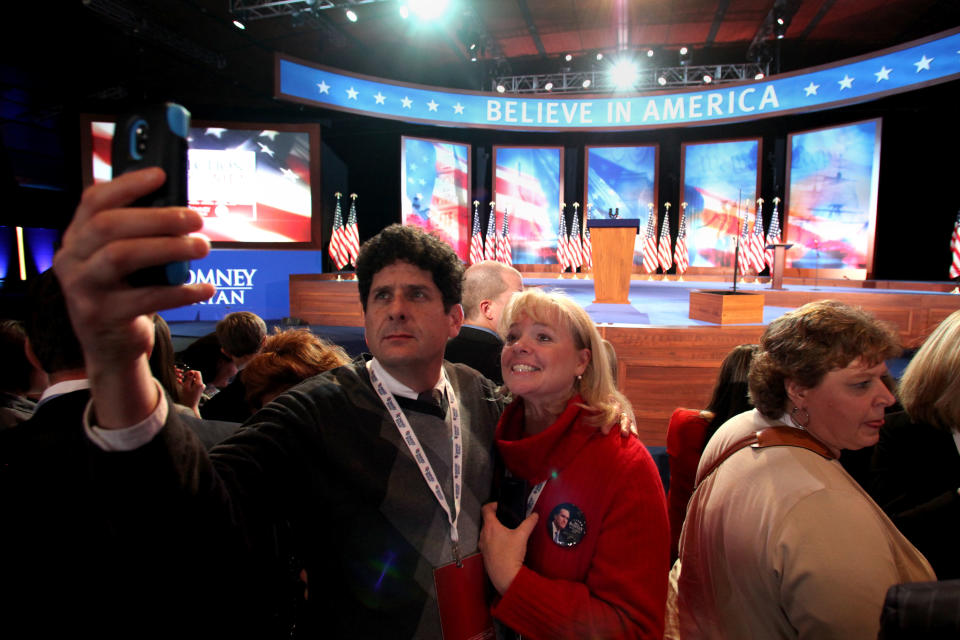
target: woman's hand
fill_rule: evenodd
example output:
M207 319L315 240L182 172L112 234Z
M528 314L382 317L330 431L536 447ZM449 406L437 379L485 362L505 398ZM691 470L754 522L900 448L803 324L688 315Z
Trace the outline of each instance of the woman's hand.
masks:
M199 410L199 403L205 386L203 381L201 372L197 370L189 370L181 373L178 377L180 403L192 409L196 417L201 417Z
M493 585L501 595L506 591L521 568L526 554L527 542L538 521L539 517L537 513L532 513L515 529L509 529L500 523L496 516L497 502L486 504L482 509L483 522L478 545L482 554L485 570Z

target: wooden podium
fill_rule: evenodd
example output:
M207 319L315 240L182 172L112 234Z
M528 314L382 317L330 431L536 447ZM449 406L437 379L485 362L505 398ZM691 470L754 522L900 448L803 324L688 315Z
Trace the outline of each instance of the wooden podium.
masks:
M593 303L629 304L628 296L633 260L635 238L639 231L639 219L593 219L588 221L593 252L593 262L595 297Z
M774 251L774 264L771 270L771 289L778 290L782 290L783 275L785 264L785 251L793 246L792 244L784 243L767 244L765 249Z

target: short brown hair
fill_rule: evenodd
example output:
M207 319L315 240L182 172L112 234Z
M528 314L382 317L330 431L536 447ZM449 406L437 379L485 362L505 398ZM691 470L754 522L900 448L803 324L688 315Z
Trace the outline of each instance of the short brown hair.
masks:
M265 396L278 394L315 375L349 363L350 358L342 347L332 344L304 329L290 329L283 331L278 331L267 337L260 352L254 356L240 374L246 390L246 400L253 409L260 409Z
M480 303L485 300L494 300L509 288L505 278L509 272L522 279L522 275L514 268L492 260L486 260L467 267L464 276L462 304L466 320L476 319L479 309Z
M215 329L221 348L232 357L241 358L257 353L260 349L267 332L266 324L263 319L250 311L231 312L218 322Z
M898 398L912 420L927 423L945 429L960 430L960 311L954 311L937 326L908 364L899 384Z
M823 300L809 303L782 316L769 325L761 338L759 352L754 356L749 373L749 392L754 406L767 417L775 419L780 417L787 408L786 380L792 380L804 388L816 387L829 371L845 367L860 358L871 367L901 352L898 334L886 323L882 322L863 310L832 300Z

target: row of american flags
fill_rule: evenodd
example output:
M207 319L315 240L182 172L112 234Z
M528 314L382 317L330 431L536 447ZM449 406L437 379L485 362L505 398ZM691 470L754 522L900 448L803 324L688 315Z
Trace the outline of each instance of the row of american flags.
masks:
M359 250L359 235L357 221L356 202L357 194L350 194L351 204L346 225L343 221L340 199L342 194L338 191L335 195L336 203L334 220L328 252L337 269L341 270L350 263L355 267Z
M512 249L509 233L509 211L504 209L502 227L498 227L496 212L496 203L491 201L487 228L485 236L481 236L480 219L478 208L480 203L474 200L473 224L470 243L469 256L470 265L486 260L493 260L511 266L513 265Z
M648 204L649 214L643 242L642 263L644 271L650 274L656 273L659 267L664 274L676 265L676 275L685 273L689 265L689 254L687 245L686 202L681 203L681 210L678 233L675 244L671 248L671 242L669 210L672 204L668 202L664 204L666 210L658 235L657 228L657 216L653 210L653 203ZM738 269L741 274L753 273L758 274L768 266L773 273L774 252L764 247L781 242L781 230L778 210L779 198L773 198L774 207L769 228L764 236L762 217L763 198L758 198L751 229L749 210L743 218L738 238Z

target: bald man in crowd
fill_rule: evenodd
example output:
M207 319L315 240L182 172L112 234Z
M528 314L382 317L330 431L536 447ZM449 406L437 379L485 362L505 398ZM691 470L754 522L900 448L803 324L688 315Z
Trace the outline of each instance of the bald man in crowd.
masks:
M495 261L487 260L470 266L465 272L462 303L465 319L458 335L448 341L444 358L450 362L462 363L474 368L498 384L503 384L500 361L503 342L497 333L501 313L511 296L524 288L521 273L513 268Z

